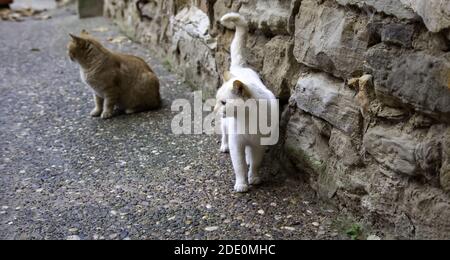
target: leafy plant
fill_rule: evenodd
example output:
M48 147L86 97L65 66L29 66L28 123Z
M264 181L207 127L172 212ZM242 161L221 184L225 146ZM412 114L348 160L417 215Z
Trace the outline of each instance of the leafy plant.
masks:
M171 72L172 70L173 69L171 64L169 60L167 58L163 63L163 65L167 70Z
M357 240L360 239L363 234L363 228L358 224L352 224L350 228L346 230L346 234L353 240Z

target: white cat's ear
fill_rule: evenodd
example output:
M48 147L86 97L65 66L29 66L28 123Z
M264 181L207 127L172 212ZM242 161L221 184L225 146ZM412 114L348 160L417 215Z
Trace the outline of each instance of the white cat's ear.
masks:
M232 79L233 77L233 76L230 71L225 71L224 74L224 81L228 81Z
M248 88L245 84L238 80L237 80L233 82L233 93L241 97L246 98L250 98L251 96L250 92L249 92Z

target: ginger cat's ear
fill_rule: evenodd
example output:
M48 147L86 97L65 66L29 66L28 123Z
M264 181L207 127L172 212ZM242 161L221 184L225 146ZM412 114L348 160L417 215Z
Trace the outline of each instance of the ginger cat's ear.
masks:
M83 40L83 39L73 34L69 33L69 35L74 41L78 42L82 42Z
M250 92L249 92L248 88L245 84L238 80L237 80L233 82L233 93L241 97L246 98L250 98L251 96Z
M230 71L225 71L224 74L224 81L228 81L232 79L233 76L232 75Z

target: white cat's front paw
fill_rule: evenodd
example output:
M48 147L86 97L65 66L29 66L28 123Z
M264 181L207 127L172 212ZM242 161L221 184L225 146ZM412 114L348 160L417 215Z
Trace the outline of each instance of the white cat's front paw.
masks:
M108 119L112 118L113 114L114 113L109 111L105 111L101 114L101 118L104 119Z
M249 191L249 186L246 184L236 184L234 188L235 192L240 193L245 193Z
M90 116L93 117L100 117L102 113L103 112L99 109L95 109L91 111Z
M222 144L220 150L221 153L229 153L230 152L229 147L228 145Z
M250 177L249 180L249 184L252 185L256 186L261 184L262 182L262 181L261 177L257 176L253 177Z

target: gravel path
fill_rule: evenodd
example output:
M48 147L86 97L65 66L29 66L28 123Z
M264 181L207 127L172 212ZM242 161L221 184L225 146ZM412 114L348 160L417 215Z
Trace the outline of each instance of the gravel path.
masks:
M144 57L161 78L164 108L159 111L127 116L119 116L111 120L92 119L88 115L93 106L90 92L80 81L78 68L66 57L67 33L106 27L108 31L92 33L104 42L110 37L121 36L117 28L106 19L98 18L79 21L71 7L52 11L52 19L42 21L31 19L20 23L0 21L0 239L308 239L315 238L330 239L341 237L332 227L337 216L329 208L320 204L308 186L301 181L286 176L269 167L263 169L269 180L261 187L243 195L233 193L233 174L229 157L219 154L218 136L173 136L169 126L174 115L170 110L171 99L192 96L192 91L172 73L168 72L160 61L151 57L146 49L137 44L127 41L120 44L108 44L111 48Z

